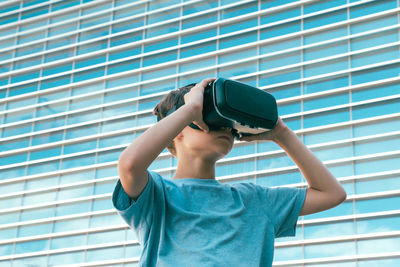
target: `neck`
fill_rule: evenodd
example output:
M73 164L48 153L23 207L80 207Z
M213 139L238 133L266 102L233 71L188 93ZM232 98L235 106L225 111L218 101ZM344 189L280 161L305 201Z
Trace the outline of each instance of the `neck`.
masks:
M215 160L211 160L207 161L202 158L181 157L178 161L177 169L173 179L193 178L204 179L215 179Z

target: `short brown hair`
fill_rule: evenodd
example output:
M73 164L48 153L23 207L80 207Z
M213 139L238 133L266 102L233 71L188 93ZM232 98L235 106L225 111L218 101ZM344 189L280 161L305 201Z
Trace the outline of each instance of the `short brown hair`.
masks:
M180 106L184 104L184 95L190 91L192 87L193 87L197 84L193 83L188 85L187 85L177 89L173 90L163 97L163 99L157 104L153 110L153 114L157 116L158 121L166 117L168 112L175 107ZM175 156L176 156L176 150L174 144L174 142L171 142L167 147L168 150Z

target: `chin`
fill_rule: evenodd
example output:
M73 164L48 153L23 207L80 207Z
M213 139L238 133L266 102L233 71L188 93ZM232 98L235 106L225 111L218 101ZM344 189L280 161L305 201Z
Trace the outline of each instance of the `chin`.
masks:
M217 160L224 158L225 156L229 154L233 147L233 144L223 143L225 142L219 142L217 143L213 140L208 140L201 143L196 144L195 149L197 152L202 154L206 156L206 158Z
M222 159L223 158L229 154L232 148L232 147L230 148L228 150L228 148L224 150L220 150L215 153L218 153L218 159Z
M228 155L231 149L220 149L222 148L217 149L213 148L215 149L211 149L207 150L206 154L206 158L212 159L213 161L217 161L223 158L227 155Z

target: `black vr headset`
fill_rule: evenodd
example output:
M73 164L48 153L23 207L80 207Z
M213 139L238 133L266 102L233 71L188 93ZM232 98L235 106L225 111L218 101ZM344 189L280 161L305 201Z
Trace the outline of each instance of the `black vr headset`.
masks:
M242 135L256 134L273 129L277 123L278 119L277 104L275 99L271 94L259 89L233 80L218 78L207 86L204 91L203 110L203 121L209 126L210 130L217 130L224 127L231 128L236 140ZM183 105L183 104L175 107L168 112L167 116ZM191 123L189 126L194 129L201 130L197 125Z

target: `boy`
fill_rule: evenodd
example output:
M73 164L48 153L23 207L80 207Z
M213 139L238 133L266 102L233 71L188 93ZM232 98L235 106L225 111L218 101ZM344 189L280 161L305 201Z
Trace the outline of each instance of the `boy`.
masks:
M136 232L143 249L139 266L169 266L173 267L190 266L272 266L274 243L274 237L294 235L298 216L314 213L334 207L345 200L346 194L343 188L327 169L280 119L273 130L264 133L240 138L241 141L270 140L276 142L294 161L306 179L309 185L307 189L289 188L269 188L251 183L222 184L215 179L215 165L217 161L227 155L232 148L234 141L232 129L222 128L209 131L208 125L202 120L203 93L207 84L216 79L205 79L200 83L174 90L157 105L154 112L160 120L140 136L121 153L118 164L120 178L113 193L113 204L123 218ZM172 180L163 179L160 175L146 169L166 147L178 160L176 172ZM173 112L167 112L181 104L185 104ZM188 127L193 122L199 129Z

